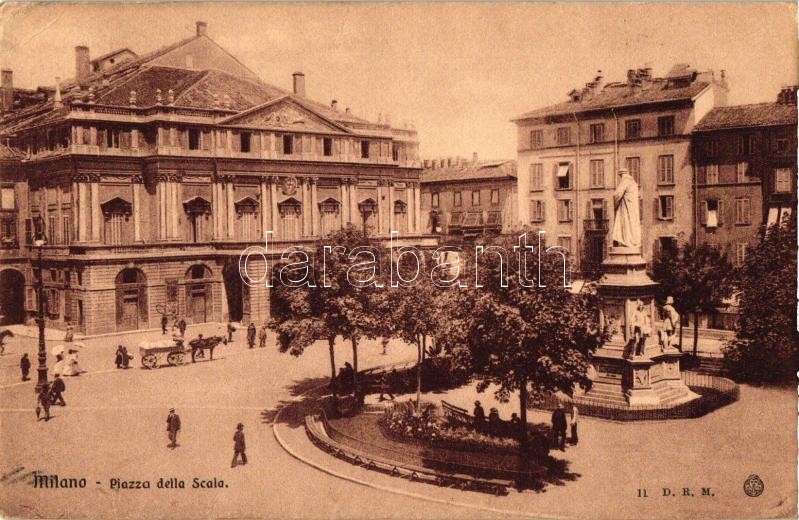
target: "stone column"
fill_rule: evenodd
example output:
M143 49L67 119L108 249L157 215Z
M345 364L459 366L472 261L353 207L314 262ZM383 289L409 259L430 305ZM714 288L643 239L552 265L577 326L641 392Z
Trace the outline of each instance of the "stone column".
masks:
M267 193L266 179L262 178L260 182L260 204L259 208L261 219L261 239L263 239L265 231L270 230L269 211L271 210Z
M226 195L227 223L227 235L230 239L234 237L234 224L235 220L234 209L234 186L232 179L228 179L226 183L227 197Z
M377 234L382 234L384 230L383 220L384 212L383 195L384 191L383 180L379 178L377 185L376 194L377 192L377 201L376 230Z
M78 189L79 191L78 183L73 180L71 187L71 216L72 228L70 237L70 241L77 241L79 232L78 227L79 206Z
M91 194L91 199L92 215L91 219L92 239L94 241L100 241L100 224L101 214L99 196L99 178L94 178L90 184Z
M134 241L137 242L141 241L141 201L140 196L141 176L136 175L131 178L133 193L133 217L134 237Z
M219 227L220 204L218 191L219 185L213 178L211 183L212 193L212 201L211 199L212 211L213 239L220 238Z
M340 184L340 206L341 228L345 228L348 221L349 206L348 202L347 193L347 185L344 179Z
M388 181L388 232L395 231L397 229L394 223L394 181Z
M306 195L306 178L300 178L299 181L300 191L301 213L301 225L300 236L306 236L309 232L309 227L307 223L308 216L309 212L308 203L308 198Z
M88 240L87 227L87 215L89 204L87 193L87 182L81 182L77 184L78 188L78 242L84 242Z
M174 239L178 238L178 183L173 180L169 184L170 188L169 213L168 213L170 220L170 238Z
M273 233L273 237L278 237L280 232L279 227L279 212L277 202L276 185L278 181L278 177L273 176L270 180L270 198L271 210L270 214L271 218L271 224Z
M350 221L353 225L357 227L361 225L361 217L359 213L358 206L358 194L357 179L352 179L349 188L350 216Z
M413 233L413 212L414 204L413 189L412 185L409 181L406 185L405 195L406 209L406 225L408 233Z
M420 187L419 183L414 183L414 213L415 223L414 232L418 234L421 232L421 200Z
M311 234L316 237L319 233L319 228L320 224L318 203L317 180L315 177L310 180L311 200Z

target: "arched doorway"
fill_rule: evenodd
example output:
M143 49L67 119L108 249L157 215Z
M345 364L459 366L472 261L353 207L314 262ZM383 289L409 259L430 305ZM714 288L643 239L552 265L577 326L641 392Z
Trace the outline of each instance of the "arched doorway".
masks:
M249 321L250 313L250 295L249 286L244 284L239 273L238 261L228 263L223 272L224 283L228 309L229 320L236 322L245 322Z
M23 323L25 318L24 301L25 282L23 273L15 269L5 269L0 272L0 324L6 325Z
M206 265L198 264L190 267L186 272L185 276L186 298L186 315L191 321L191 323L203 323L207 321L209 316L212 312L212 272Z
M133 330L148 326L147 307L147 294L146 277L141 270L133 268L126 268L119 272L115 280L116 322L118 331Z

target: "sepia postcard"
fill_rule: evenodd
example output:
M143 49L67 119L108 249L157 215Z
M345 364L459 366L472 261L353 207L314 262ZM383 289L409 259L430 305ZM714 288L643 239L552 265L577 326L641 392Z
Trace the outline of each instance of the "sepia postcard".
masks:
M799 88L799 34L796 2L708 3L250 2L4 2L0 15L0 517L25 519L386 518L742 519L797 518L797 92Z

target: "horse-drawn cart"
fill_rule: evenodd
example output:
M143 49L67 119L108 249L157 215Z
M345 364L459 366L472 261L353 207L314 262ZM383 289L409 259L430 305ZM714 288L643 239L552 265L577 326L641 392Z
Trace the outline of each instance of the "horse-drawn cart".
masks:
M218 335L206 338L200 337L189 342L189 347L185 347L183 340L178 338L151 342L143 342L139 344L141 363L144 368L153 369L163 365L164 359L169 366L178 366L184 364L188 355L191 359L192 364L196 359L205 359L204 350L209 350L211 360L213 360L213 351L219 343L225 343L224 339Z

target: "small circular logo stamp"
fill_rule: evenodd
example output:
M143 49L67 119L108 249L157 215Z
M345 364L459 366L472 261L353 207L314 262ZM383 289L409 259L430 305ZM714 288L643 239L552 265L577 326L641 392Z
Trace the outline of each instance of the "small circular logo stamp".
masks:
M754 474L748 477L745 481L743 487L744 491L748 497L758 497L763 493L764 489L764 483L758 475Z

